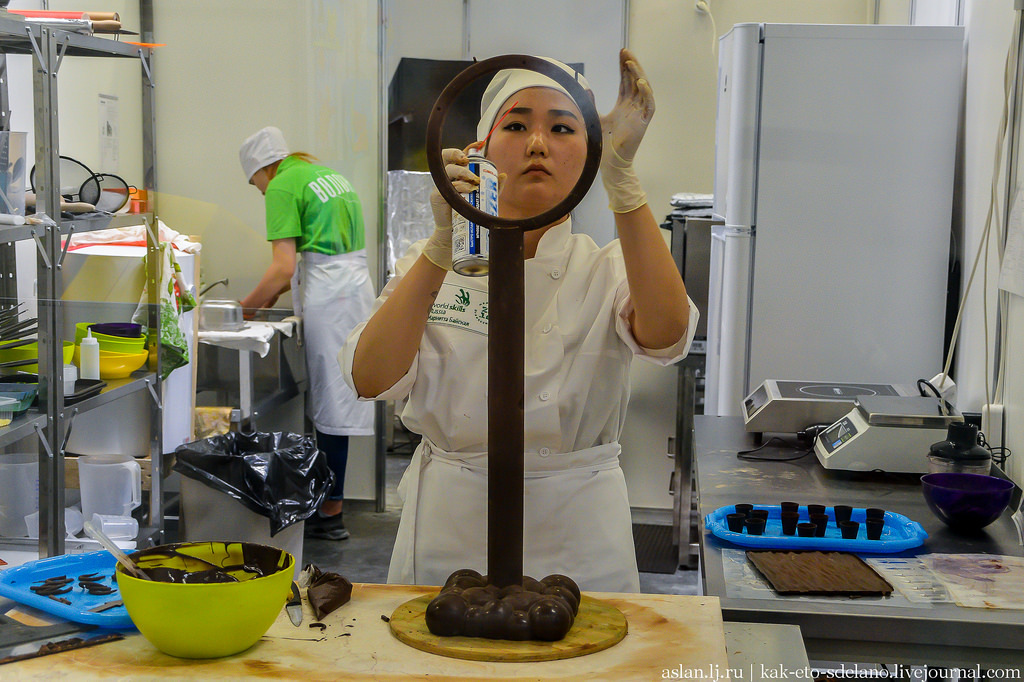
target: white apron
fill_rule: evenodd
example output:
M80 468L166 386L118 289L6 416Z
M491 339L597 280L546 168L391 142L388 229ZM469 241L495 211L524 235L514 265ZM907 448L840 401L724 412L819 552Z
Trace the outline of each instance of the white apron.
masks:
M337 360L338 353L352 329L368 317L375 297L366 263L366 251L362 250L333 256L305 251L292 279L293 298L296 314L302 317L309 388L306 412L318 431L331 435L374 435L374 403L360 402L345 382Z
M639 592L639 579L634 550L630 512L624 478L618 459L620 444L612 443L574 452L545 455L527 452L525 461L524 526L524 574L539 579L556 572L570 576L586 591ZM487 470L485 453L447 453L424 437L398 487L403 501L402 518L388 574L388 583L440 585L458 568L471 568L486 574L487 536Z

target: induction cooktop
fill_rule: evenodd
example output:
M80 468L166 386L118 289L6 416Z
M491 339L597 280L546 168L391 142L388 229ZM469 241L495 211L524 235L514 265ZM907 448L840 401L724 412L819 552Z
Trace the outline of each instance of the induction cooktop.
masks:
M789 380L766 380L745 398L742 406L746 431L757 432L794 433L816 425L830 425L849 412L858 396L918 396L918 391L912 386L888 384L832 382Z

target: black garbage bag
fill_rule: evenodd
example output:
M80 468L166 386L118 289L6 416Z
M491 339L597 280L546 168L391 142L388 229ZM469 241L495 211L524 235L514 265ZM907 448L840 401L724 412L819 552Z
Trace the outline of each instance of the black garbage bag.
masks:
M175 451L176 459L173 470L233 497L255 513L268 517L272 536L289 526L313 515L334 485L335 477L328 465L326 455L317 449L312 437L282 432L244 434L232 432L179 446Z

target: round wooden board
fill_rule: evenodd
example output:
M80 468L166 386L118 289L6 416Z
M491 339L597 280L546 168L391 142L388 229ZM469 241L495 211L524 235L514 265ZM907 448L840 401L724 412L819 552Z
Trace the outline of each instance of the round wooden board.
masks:
M408 645L427 652L455 658L483 661L499 661L522 662L556 660L585 655L606 649L621 641L628 631L627 621L623 613L613 606L583 595L579 611L569 632L562 640L554 642L497 640L467 637L439 637L429 632L425 622L425 609L436 593L410 600L398 607L391 616L390 629L396 638Z

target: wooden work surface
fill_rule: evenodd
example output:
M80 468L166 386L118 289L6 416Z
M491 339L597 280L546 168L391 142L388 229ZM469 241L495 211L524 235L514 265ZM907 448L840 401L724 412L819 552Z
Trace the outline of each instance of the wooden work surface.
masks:
M251 677L311 680L368 679L416 680L472 679L645 680L661 679L663 670L726 669L728 665L721 614L717 598L695 596L597 593L593 596L617 607L629 620L629 633L616 646L590 655L564 660L521 663L498 663L455 659L422 652L398 641L381 618L409 600L437 589L412 586L355 584L351 601L324 619L326 631L307 627L313 618L308 603L304 603L304 622L297 628L291 625L283 610L261 641L242 654L222 659L188 660L163 655L138 634L117 642L0 666L0 677L19 680L64 678L81 679L121 678L135 680L156 680L198 678L222 679Z

